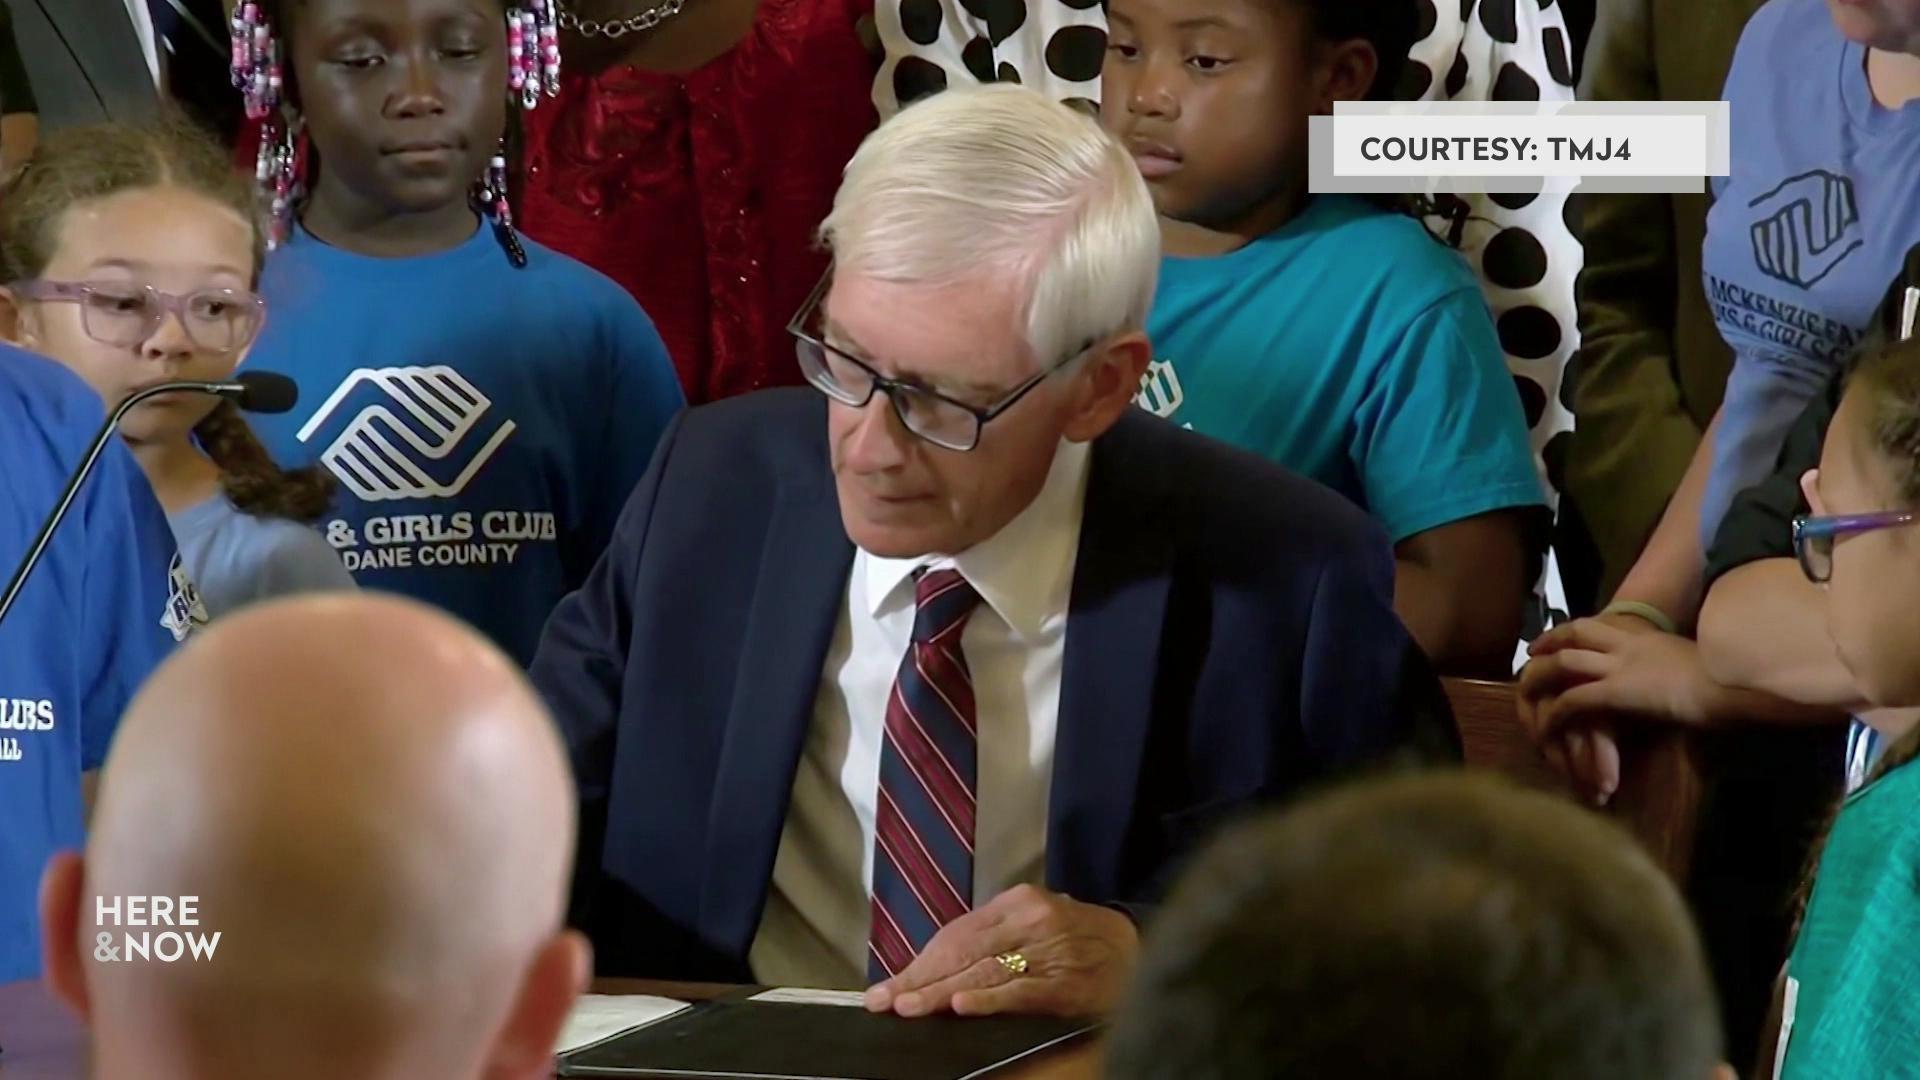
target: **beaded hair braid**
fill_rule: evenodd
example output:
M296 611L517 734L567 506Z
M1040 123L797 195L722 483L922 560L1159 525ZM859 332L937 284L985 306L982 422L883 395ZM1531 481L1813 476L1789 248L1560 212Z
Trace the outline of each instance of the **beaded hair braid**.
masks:
M282 33L267 8L284 6L268 0L245 0L234 9L230 23L232 84L243 94L248 118L262 123L255 176L262 199L270 209L270 248L283 242L290 233L296 207L305 194L304 180L311 151L299 127L297 110L286 94L288 53ZM555 0L522 0L507 5L509 99L526 112L537 107L542 97L559 94L561 61ZM504 136L484 175L475 181L472 197L476 206L490 219L514 266L525 267L528 257L515 229L509 193L508 140Z

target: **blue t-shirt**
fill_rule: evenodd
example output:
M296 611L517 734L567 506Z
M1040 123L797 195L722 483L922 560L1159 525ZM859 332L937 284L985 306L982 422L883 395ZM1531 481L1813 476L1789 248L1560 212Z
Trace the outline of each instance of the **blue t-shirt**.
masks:
M673 368L653 324L626 291L583 265L526 240L527 267L514 269L489 225L467 242L441 254L401 259L373 258L331 247L300 231L269 259L262 279L271 317L247 365L286 373L299 385L300 403L288 414L253 419L275 458L288 465L322 462L340 483L336 511L318 527L363 587L402 593L442 607L479 628L524 665L530 661L545 621L559 600L582 582L604 547L626 497L646 468L659 435L684 400Z
M1874 102L1865 74L1865 48L1842 37L1822 0L1772 0L1752 17L1739 42L1724 92L1731 114L1731 176L1716 180L1703 254L1704 285L1719 331L1735 353L1701 512L1701 543L1709 547L1733 496L1770 472L1788 427L1864 337L1874 312L1920 234L1920 100L1893 111Z
M315 529L285 519L254 516L240 511L224 494L167 516L186 566L209 613L216 618L256 601L300 593L353 589L356 585L337 554Z
M1380 520L1394 541L1495 509L1545 504L1528 443L1526 421L1480 288L1459 254L1435 242L1417 222L1350 197L1322 194L1284 227L1227 255L1200 259L1166 257L1148 329L1157 354L1136 401L1149 411L1267 458L1341 492Z
M0 983L38 976L39 967L38 885L50 855L83 845L81 774L101 766L122 712L136 690L190 623L191 597L175 588L173 541L145 477L120 439L112 439L0 629ZM98 397L62 366L10 347L0 345L0 574L11 576L104 418Z

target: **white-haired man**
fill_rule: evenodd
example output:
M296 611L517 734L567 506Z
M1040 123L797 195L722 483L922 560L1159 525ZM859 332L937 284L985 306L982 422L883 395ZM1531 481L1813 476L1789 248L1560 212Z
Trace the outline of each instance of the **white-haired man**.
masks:
M1453 752L1434 681L1391 609L1392 555L1380 530L1333 493L1130 407L1152 353L1142 328L1154 289L1159 237L1150 198L1127 153L1081 115L1024 88L1005 86L950 92L903 111L861 146L822 230L836 268L790 326L813 389L770 391L688 412L665 437L600 566L551 621L532 672L566 730L585 804L578 919L594 938L604 973L869 989L868 1007L899 1011L1100 1013L1114 1001L1137 951L1136 917L1157 899L1173 865L1223 816L1411 746Z

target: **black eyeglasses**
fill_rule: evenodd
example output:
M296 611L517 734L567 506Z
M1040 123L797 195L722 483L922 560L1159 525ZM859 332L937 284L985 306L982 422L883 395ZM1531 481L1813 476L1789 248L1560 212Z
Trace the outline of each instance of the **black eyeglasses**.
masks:
M1020 384L990 406L979 407L957 400L932 389L886 377L865 362L825 342L822 334L812 329L833 274L825 274L786 328L795 339L798 362L809 384L833 400L856 409L868 404L876 390L885 394L902 425L913 435L942 448L965 453L977 448L984 425L1008 410L1038 385L1090 351L1097 342L1092 342Z
M1831 580L1833 547L1839 537L1887 528L1907 526L1920 522L1920 513L1901 511L1888 511L1855 515L1803 516L1795 518L1792 523L1792 543L1803 572L1810 581L1817 584L1825 584Z

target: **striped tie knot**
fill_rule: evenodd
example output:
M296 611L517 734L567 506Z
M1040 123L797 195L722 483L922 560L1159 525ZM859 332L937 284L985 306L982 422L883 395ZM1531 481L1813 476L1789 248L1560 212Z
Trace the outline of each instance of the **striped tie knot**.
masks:
M916 596L917 612L911 639L918 645L932 645L948 641L959 634L983 598L956 569L944 569L935 571L923 571L916 577Z

